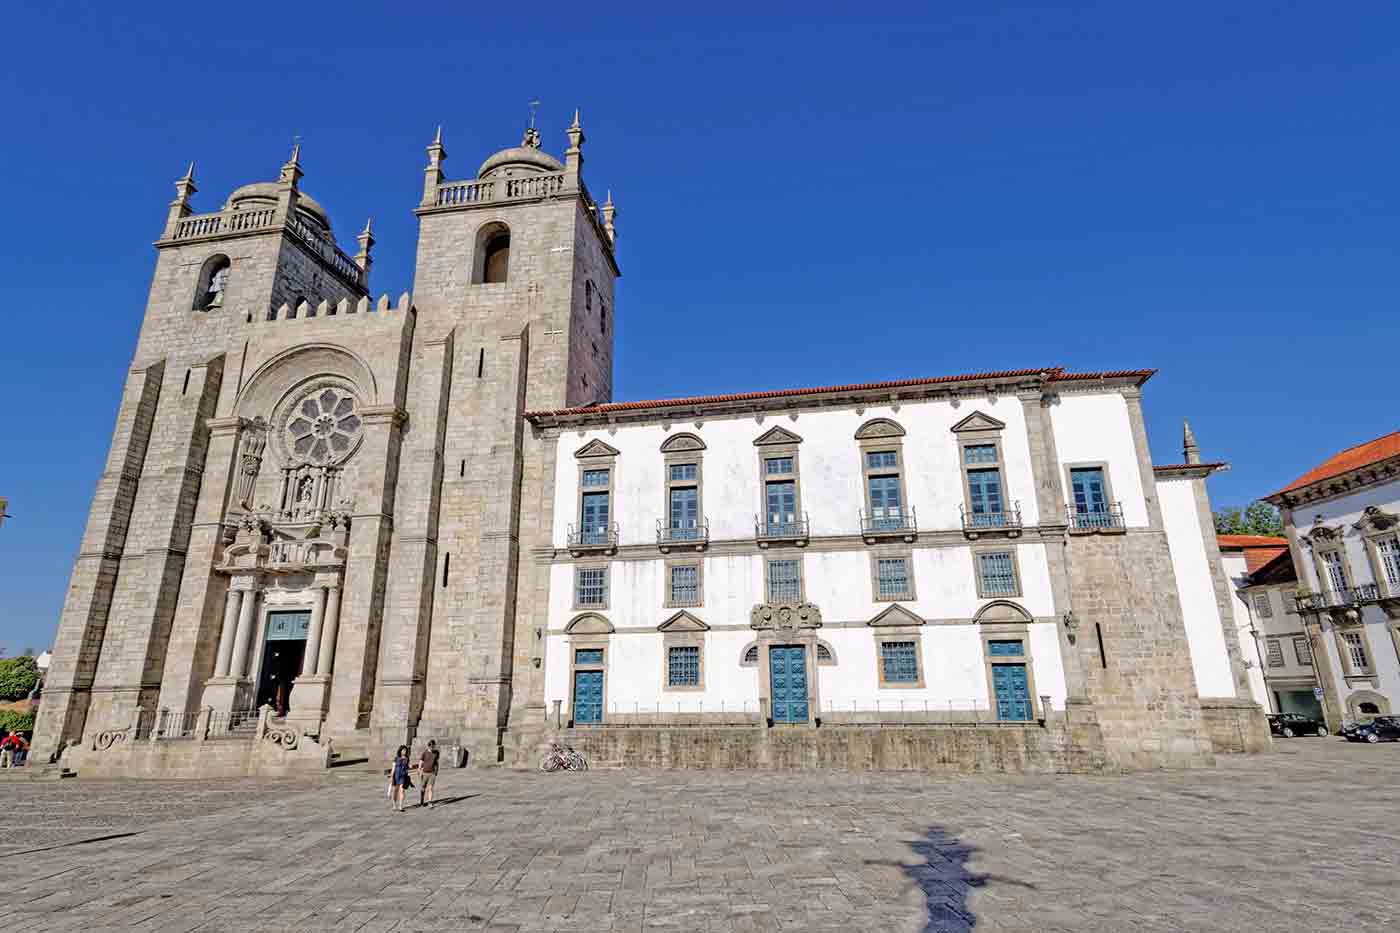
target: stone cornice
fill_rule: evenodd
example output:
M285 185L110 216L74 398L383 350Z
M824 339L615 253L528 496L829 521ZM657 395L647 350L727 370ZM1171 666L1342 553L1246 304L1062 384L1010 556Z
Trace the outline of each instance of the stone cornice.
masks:
M1155 477L1159 479L1198 478L1204 478L1216 472L1228 471L1231 467L1228 462L1218 461L1187 464L1154 465L1152 469Z
M1263 500L1281 508L1294 508L1303 504L1323 501L1352 494L1364 489L1400 480L1400 455L1328 477L1297 489L1280 492L1267 496Z

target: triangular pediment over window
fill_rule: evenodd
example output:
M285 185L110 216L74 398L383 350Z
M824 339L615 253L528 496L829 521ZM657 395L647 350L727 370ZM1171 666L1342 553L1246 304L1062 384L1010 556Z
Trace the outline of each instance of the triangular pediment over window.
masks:
M954 433L981 431L1000 431L1006 427L1005 423L979 411L975 411L954 425L951 429Z
M615 448L600 440L596 439L591 441L575 452L574 457L581 458L614 457L618 456L620 452Z
M867 624L873 627L906 626L919 626L925 624L925 620L906 609L900 605L896 604L889 607L870 620Z
M711 627L687 611L679 611L658 626L658 632L695 632L708 631Z
M775 426L757 438L753 443L757 446L784 445L802 443L802 438L794 433L780 426Z

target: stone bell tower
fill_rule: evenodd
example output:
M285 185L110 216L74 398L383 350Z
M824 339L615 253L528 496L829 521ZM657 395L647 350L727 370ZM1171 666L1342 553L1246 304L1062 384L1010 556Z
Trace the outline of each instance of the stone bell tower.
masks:
M274 181L243 185L212 213L195 214L191 201L196 189L193 164L178 181L158 240L155 268L138 341L126 378L107 461L97 486L63 610L36 732L36 752L42 756L99 730L127 727L139 708L150 716L161 706L178 715L195 709L203 680L209 677L227 581L211 570L220 556L243 421L230 415L247 374L250 342L279 305L356 300L366 296L368 249L355 261L337 248L325 209L300 190L300 150L296 147Z
M543 717L542 635L548 588L547 567L530 558L530 549L549 542L552 519L552 452L530 433L522 413L610 400L612 391L616 215L611 199L598 206L582 179L584 131L575 112L563 161L544 151L533 119L520 144L488 156L473 179L449 181L443 168L447 155L440 129L427 150L414 290L420 316L407 403L412 418L404 440L373 722L376 741L388 746L417 737L462 742L479 761L495 761L506 725Z

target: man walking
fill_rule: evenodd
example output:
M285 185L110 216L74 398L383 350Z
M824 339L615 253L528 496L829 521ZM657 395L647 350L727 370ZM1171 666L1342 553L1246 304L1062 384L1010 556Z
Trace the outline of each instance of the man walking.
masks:
M420 757L419 767L421 784L420 793L420 807L435 808L433 802L435 781L437 776L440 757L435 740L429 740L426 747Z

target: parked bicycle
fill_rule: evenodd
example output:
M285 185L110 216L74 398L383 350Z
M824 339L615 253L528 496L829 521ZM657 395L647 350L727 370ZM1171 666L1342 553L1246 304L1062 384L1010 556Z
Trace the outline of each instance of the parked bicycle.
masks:
M587 771L587 763L584 757L570 746L551 743L550 749L544 756L539 767L542 771L552 773L560 770L571 771Z

